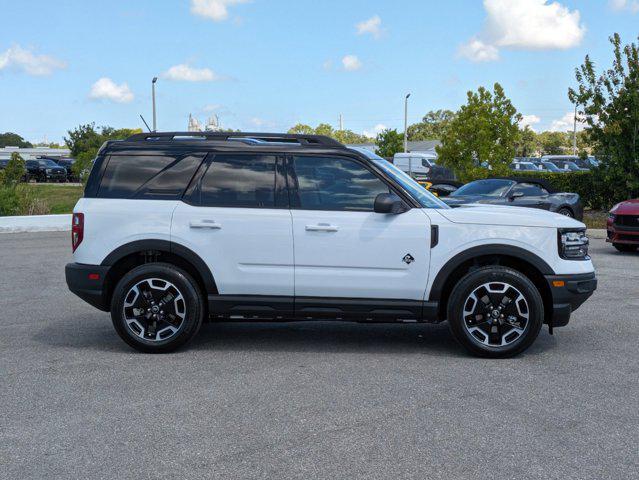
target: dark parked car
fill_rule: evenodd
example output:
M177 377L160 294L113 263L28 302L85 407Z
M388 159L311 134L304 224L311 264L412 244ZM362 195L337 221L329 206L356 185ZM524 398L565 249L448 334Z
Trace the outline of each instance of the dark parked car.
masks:
M49 181L54 182L66 182L67 176L67 172L65 168L60 166L50 159L39 159L37 160L26 160L26 166L27 172L26 179L27 181L34 179L39 182L45 182Z
M452 192L448 197L443 198L444 202L453 207L473 203L478 203L524 207L537 208L559 213L579 220L583 220L583 207L579 195L575 193L566 193L554 191L551 186L542 180L530 179L504 179L497 178L473 181Z
M427 183L425 186L429 191L439 197L445 197L449 195L455 191L463 185L463 183L451 180L444 180L440 181L435 181Z
M586 160L583 160L576 156L568 155L549 155L542 157L541 162L549 162L555 165L563 172L568 172L587 171L595 164L586 163Z
M67 180L70 182L78 180L72 170L72 167L75 161L74 159L68 158L62 158L53 160L60 166L66 169L67 176Z

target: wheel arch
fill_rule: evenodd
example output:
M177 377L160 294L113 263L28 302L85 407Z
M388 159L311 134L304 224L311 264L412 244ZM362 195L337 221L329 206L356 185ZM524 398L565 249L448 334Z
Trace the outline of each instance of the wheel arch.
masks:
M113 251L102 261L101 265L110 267L105 280L105 289L107 305L109 305L117 282L129 271L136 266L148 263L161 261L165 263L169 263L184 270L194 278L205 297L209 294L217 294L218 290L212 272L199 255L183 245L165 240L153 239L145 239L124 244Z
M438 302L439 319L445 319L447 315L447 307L451 291L460 279L469 272L477 268L489 265L499 265L512 268L527 276L535 285L541 294L544 303L545 317L549 319L552 312L552 294L544 275L553 275L554 272L548 263L537 255L519 247L495 244L496 245L484 245L471 248L452 257L439 271L429 292L429 301Z

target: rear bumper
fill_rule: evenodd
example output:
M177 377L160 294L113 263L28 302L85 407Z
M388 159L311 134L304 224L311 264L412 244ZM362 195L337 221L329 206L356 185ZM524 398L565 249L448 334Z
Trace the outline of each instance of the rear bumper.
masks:
M559 327L567 325L570 319L571 313L577 309L593 294L597 287L597 280L594 271L593 273L568 275L550 275L545 277L548 283L552 296L552 316L549 320L553 327Z
M68 263L65 268L66 283L70 291L91 305L103 311L109 311L110 307L107 302L106 279L110 267L72 263Z

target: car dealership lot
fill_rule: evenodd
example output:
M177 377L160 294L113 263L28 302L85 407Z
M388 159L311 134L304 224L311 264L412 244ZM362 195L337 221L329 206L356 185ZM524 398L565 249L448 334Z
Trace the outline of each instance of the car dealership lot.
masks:
M636 407L639 390L639 254L620 254L600 239L592 240L592 257L598 269L599 290L553 338L545 327L536 343L520 357L507 360L483 360L468 356L453 340L446 325L368 325L341 323L239 324L206 324L187 349L171 355L154 356L135 353L118 338L107 314L91 308L66 290L63 267L72 257L67 233L0 234L0 383L0 478L426 478L637 478L639 413Z

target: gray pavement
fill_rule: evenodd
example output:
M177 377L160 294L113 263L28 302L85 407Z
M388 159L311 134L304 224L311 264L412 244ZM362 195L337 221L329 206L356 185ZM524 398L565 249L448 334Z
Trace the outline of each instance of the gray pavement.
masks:
M450 336L447 325L370 325L330 323L250 324L207 324L187 350L164 356L143 355L130 350L115 334L108 314L93 309L65 290L63 265L71 259L69 233L0 234L0 479L244 478L363 479L431 478L436 479L624 479L639 478L639 254L620 254L600 240L592 240L593 259L599 269L600 289L573 317L571 324L550 336L545 328L534 346L522 356L507 360L481 360L466 355Z

